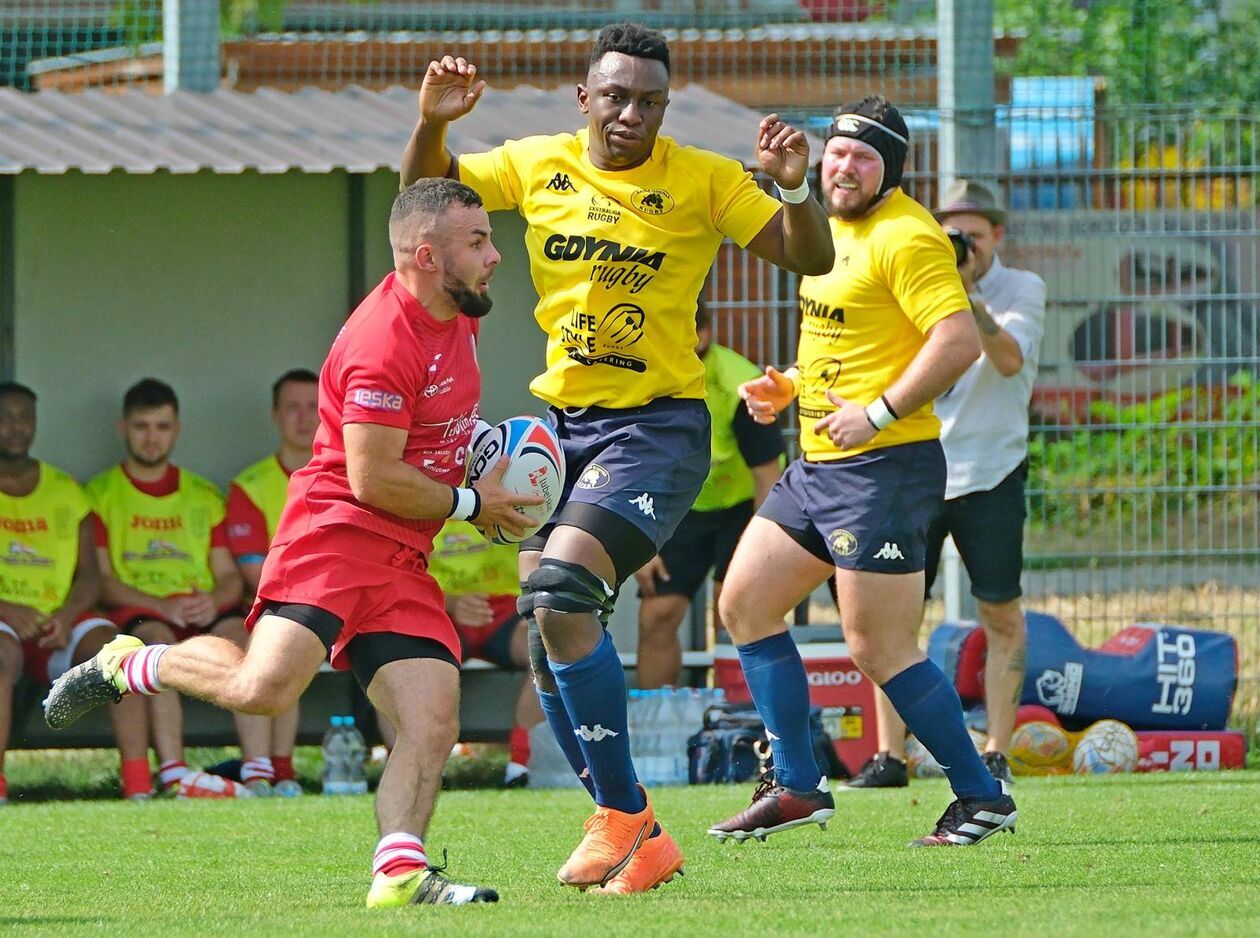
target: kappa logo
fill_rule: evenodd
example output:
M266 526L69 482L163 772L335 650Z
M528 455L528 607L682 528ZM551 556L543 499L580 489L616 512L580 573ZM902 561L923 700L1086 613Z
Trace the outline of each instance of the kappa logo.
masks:
M894 542L884 542L883 546L873 555L874 559L895 560L905 560L905 557L898 545Z
M656 520L654 510L654 503L652 498L648 493L644 492L639 496L630 500L630 503L639 509L644 515Z
M556 172L546 186L546 189L561 192L576 192L577 188L571 181L567 173Z
M621 735L616 731L610 730L597 723L592 729L583 724L573 732L584 741L589 742L600 742L609 737L615 737Z
M857 551L857 539L851 532L845 529L837 529L830 533L828 540L835 554L842 557L852 556Z

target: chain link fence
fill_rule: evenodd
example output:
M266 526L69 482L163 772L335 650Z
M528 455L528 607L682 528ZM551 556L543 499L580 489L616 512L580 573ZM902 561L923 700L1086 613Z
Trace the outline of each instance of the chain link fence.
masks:
M1046 332L1033 408L1025 589L1028 606L1060 615L1087 645L1138 621L1166 621L1231 631L1240 641L1242 678L1237 713L1252 720L1260 707L1260 347L1260 220L1257 215L1260 16L1240 0L957 0L983 4L993 15L996 164L985 175L1011 207L1002 260L1038 272L1049 285ZM905 187L918 200L932 206L940 187L942 117L968 128L988 115L941 113L937 5L929 0L585 0L482 0L466 4L315 0L187 0L186 7L217 24L220 86L237 89L417 85L430 58L452 50L468 55L495 87L524 83L559 88L581 79L593 33L609 20L631 18L665 29L672 43L675 83L695 82L758 111L779 110L817 131L839 101L880 90L905 110L913 141ZM158 0L11 0L0 8L0 84L31 90L163 86L163 3ZM796 346L796 279L735 249L723 249L706 291L719 339L759 362L788 363Z

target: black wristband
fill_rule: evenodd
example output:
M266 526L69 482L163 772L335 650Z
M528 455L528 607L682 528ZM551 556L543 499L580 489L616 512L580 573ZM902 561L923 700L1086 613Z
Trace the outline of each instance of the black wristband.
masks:
M880 396L880 398L883 402L889 413L893 416L894 420L900 419L900 417L891 406L885 394Z
M482 505L480 493L475 488L469 487L469 490L473 493L474 501L474 507L467 519L469 521L475 521L478 517L480 513Z

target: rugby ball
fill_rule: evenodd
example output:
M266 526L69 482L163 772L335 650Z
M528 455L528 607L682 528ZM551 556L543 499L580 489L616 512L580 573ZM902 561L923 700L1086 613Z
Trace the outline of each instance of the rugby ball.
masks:
M536 532L550 519L559 504L565 481L564 459L559 440L553 429L542 419L531 416L519 416L506 419L476 437L469 457L468 484L472 485L488 473L505 457L510 461L501 483L504 488L517 493L539 495L545 499L543 504L521 508L523 513L535 519L536 524L526 529L525 534L518 538L494 525L483 528L488 538L498 544L518 543Z
M1072 765L1077 774L1101 774L1131 772L1136 769L1139 753L1139 743L1136 735L1130 727L1118 720L1104 719L1089 726L1080 736L1073 754Z

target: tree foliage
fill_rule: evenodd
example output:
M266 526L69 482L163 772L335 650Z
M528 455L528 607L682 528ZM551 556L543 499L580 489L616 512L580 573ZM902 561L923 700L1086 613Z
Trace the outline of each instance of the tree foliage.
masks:
M1159 104L1198 102L1240 107L1260 105L1260 0L995 0L995 25L1001 29L1026 34L1014 59L1002 63L1001 68L1013 75L1096 75L1106 79L1108 102L1116 104L1138 103Z

